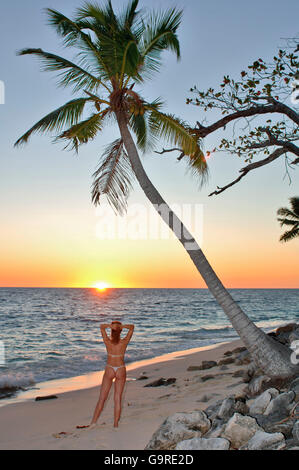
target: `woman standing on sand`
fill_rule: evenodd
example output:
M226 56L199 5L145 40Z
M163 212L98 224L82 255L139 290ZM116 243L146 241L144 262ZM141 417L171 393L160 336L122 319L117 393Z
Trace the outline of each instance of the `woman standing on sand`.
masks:
M121 407L122 395L126 381L126 367L124 361L124 356L127 346L131 339L134 329L134 325L124 325L119 321L112 321L111 324L102 324L100 327L103 340L106 346L107 354L107 361L101 387L100 395L90 425L81 426L77 426L77 428L87 428L95 425L103 409L106 400L109 394L113 380L115 377L114 390L114 427L118 427L118 423L121 415ZM121 339L120 335L123 329L127 329L129 330L125 338ZM109 338L106 332L106 328L111 328L111 336Z

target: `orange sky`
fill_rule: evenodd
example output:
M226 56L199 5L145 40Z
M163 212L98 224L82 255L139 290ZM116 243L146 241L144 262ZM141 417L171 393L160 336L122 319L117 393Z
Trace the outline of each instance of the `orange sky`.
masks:
M168 240L121 240L117 239L102 240L97 237L97 217L93 209L86 217L83 223L78 224L78 220L71 214L56 213L40 215L36 224L26 223L26 216L21 216L3 227L0 235L1 241L1 257L0 286L47 287L91 287L98 282L106 282L113 287L206 287L190 259L178 241L171 236ZM223 282L228 287L285 287L294 288L298 287L298 267L295 242L283 245L278 243L271 231L262 239L246 231L223 228L215 231L208 220L204 223L203 248L209 260Z

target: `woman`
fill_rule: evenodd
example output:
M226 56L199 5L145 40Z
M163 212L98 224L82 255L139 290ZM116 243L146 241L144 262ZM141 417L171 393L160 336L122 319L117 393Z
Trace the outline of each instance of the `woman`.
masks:
M118 321L112 321L111 324L102 324L100 327L103 340L106 346L107 354L107 361L101 387L100 395L90 425L84 426L77 426L77 428L87 428L95 425L103 409L106 400L109 394L113 380L115 377L114 392L114 427L117 428L121 413L121 407L122 395L126 381L126 369L124 361L124 356L127 346L131 339L134 329L134 325L124 325ZM121 339L120 335L123 329L127 329L129 330L125 338ZM111 328L111 336L109 338L106 332L106 328Z

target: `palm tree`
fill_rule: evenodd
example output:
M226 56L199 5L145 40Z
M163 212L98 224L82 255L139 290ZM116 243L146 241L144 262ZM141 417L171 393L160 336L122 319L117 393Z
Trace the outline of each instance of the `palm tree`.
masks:
M226 314L258 365L271 377L292 377L296 372L289 359L291 351L268 336L253 323L229 294L214 271L197 243L165 201L147 176L136 147L144 151L148 149L161 137L183 149L185 161L192 172L198 175L203 183L207 175L207 165L197 137L187 124L175 116L162 111L163 102L159 99L149 103L134 89L160 69L162 51L171 50L180 59L180 49L177 32L181 20L182 12L174 8L166 11L147 15L137 10L138 0L131 0L123 12L117 16L114 11L110 0L103 6L93 3L87 3L76 11L74 18L70 19L52 8L47 10L50 23L63 38L65 47L75 47L77 51L76 60L72 61L40 49L22 49L18 55L31 54L41 59L44 69L58 72L59 84L63 86L71 86L75 92L83 91L85 95L70 101L41 119L17 141L16 145L26 142L34 132L57 131L56 141L64 141L78 152L79 146L93 140L111 117L117 123L121 136L106 148L94 177L92 195L93 203L98 204L102 194L106 194L109 202L119 214L125 211L133 177L137 179L146 196L162 218L177 237L187 252L215 298ZM83 118L83 110L91 105L92 111L88 118ZM136 136L136 145L131 134Z
M292 226L292 228L281 235L280 240L286 242L291 240L299 236L299 197L292 197L288 200L290 201L291 209L285 208L281 208L277 210L277 215L284 217L276 219L280 222L281 226L285 225Z

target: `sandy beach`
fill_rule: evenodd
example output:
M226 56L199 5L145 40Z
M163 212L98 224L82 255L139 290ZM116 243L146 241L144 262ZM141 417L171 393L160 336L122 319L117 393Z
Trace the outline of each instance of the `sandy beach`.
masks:
M28 392L26 401L14 403L0 407L0 449L82 449L123 450L144 449L154 432L167 416L182 411L191 411L203 409L211 402L242 391L244 384L239 377L233 377L233 373L241 367L231 363L223 369L218 366L210 370L187 370L189 366L199 366L203 360L220 360L226 351L242 346L241 340L184 351L180 351L135 363L129 364L127 368L127 380L123 400L123 410L119 428L113 429L113 393L112 389L96 428L80 430L76 429L77 424L88 424L99 394L99 385L103 372L76 378L66 383L68 388L53 382L41 389ZM176 382L170 385L155 387L143 387L147 384L162 377L166 378L176 378ZM47 395L54 392L58 398L53 400L35 401L36 396ZM143 374L147 376L147 380L136 380ZM201 378L208 375L214 376L206 380ZM73 386L72 392L67 390Z

